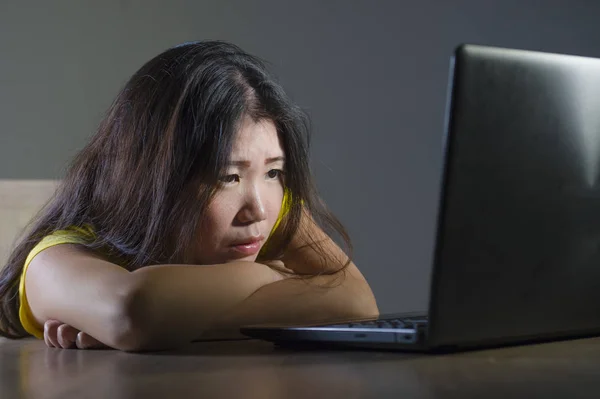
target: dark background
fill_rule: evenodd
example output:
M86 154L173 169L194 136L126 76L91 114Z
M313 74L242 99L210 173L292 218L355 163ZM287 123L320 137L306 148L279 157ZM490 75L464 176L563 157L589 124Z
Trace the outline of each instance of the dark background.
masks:
M314 124L312 163L322 195L348 229L355 243L356 263L372 285L382 312L426 309L441 161L444 110L449 59L456 44L467 42L600 57L600 1L487 0L391 1L264 0L166 1L34 1L22 2L1 0L0 13L0 178L18 179L61 178L68 162L94 131L102 115L121 86L146 61L170 46L186 41L205 39L226 39L267 60L292 97L309 112Z

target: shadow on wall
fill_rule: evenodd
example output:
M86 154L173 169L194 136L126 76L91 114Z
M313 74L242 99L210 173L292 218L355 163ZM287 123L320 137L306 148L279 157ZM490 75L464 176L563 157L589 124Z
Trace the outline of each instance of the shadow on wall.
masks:
M59 184L59 180L4 180L0 179L0 268L4 267L10 253L20 235L31 220L36 214L47 202L51 198Z

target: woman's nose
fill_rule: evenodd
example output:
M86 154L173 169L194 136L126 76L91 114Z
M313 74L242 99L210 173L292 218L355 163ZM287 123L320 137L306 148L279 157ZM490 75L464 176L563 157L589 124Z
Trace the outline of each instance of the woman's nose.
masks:
M253 192L248 194L242 210L240 211L239 216L239 220L244 223L257 222L261 221L266 219L266 212L262 198L258 191L254 190Z

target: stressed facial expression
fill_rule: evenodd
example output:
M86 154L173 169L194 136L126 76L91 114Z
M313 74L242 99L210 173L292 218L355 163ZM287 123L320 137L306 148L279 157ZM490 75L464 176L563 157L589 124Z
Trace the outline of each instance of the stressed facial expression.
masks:
M238 260L255 261L260 250L264 245L278 217L281 207L284 193L283 184L283 173L285 164L284 155L275 126L270 120L254 121L250 118L244 118L234 140L228 168L222 176L218 190L199 226L199 244L195 259L196 264L219 264Z

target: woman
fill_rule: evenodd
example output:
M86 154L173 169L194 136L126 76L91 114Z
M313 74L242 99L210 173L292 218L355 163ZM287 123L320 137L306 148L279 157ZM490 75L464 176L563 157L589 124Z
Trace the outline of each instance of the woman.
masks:
M45 339L49 346L65 348L109 347L127 351L168 349L207 337L223 337L244 324L264 322L302 322L374 316L379 310L365 278L325 231L339 233L350 250L349 239L340 223L328 212L318 196L308 168L308 119L270 76L262 63L232 44L208 41L187 43L168 50L146 63L127 83L109 109L95 136L73 161L57 193L32 224L26 236L14 250L0 276L0 334L13 339L30 335Z

